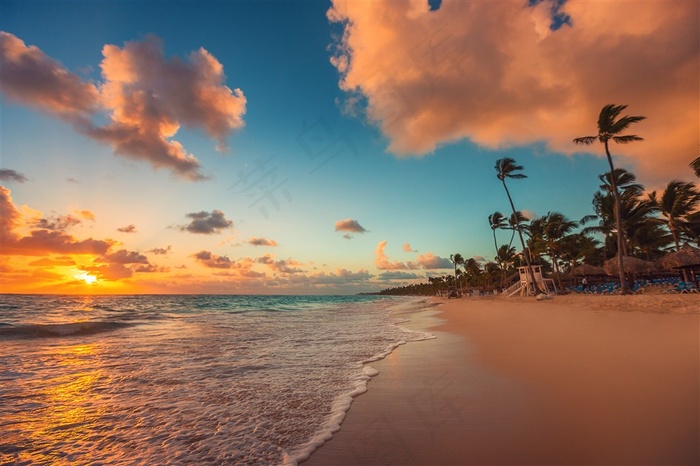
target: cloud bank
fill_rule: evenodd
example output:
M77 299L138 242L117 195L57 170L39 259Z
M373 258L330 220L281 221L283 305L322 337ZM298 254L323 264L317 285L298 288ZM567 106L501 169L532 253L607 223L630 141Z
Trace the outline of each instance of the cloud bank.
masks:
M331 60L340 73L339 87L346 92L351 112L363 111L368 121L380 128L389 143L388 150L398 156L431 154L438 146L467 138L482 147L494 149L544 142L551 150L571 154L582 150L572 144L572 138L596 133L597 114L606 103L628 104L630 113L649 117L631 131L645 138L645 142L613 147L613 155L625 155L627 163L635 165L639 175L650 181L690 175L686 165L698 155L699 119L700 29L696 26L700 8L699 2L601 2L545 0L541 2L472 2L443 0L439 9L431 12L427 1L378 0L369 2L334 0L327 14L330 21L342 24L344 31ZM595 154L602 155L601 147L592 147Z
M203 130L207 135L216 140L218 150L226 149L226 139L231 132L244 126L243 116L246 112L246 98L240 89L231 89L224 84L225 77L222 64L203 48L189 54L186 60L165 58L160 40L152 35L139 42L127 42L122 48L107 44L102 49L103 59L100 65L102 81L96 84L85 81L34 46L28 46L14 35L0 31L0 89L12 100L54 115L72 124L81 133L111 146L116 154L136 160L149 162L154 168L165 168L182 177L193 180L204 179L198 159L173 138L182 125ZM108 122L100 126L95 122L106 116Z
M52 253L65 254L105 254L115 242L111 240L99 240L91 238L78 240L64 230L80 222L71 216L60 216L53 219L42 218L31 225L33 229L26 235L22 236L15 231L20 223L21 214L13 202L10 190L0 185L0 255L19 255L34 256Z

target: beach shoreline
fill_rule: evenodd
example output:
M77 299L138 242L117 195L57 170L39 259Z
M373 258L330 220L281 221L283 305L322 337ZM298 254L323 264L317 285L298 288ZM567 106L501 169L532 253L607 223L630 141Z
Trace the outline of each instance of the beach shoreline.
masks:
M441 305L425 310L404 326L434 333L437 339L405 344L382 360L370 364L380 372L370 383L368 392L355 399L339 432L303 462L304 466L337 465L445 465L563 464L598 465L623 464L698 464L700 460L700 307L697 295L652 294L639 296L564 295L541 301L530 298L483 297L436 301Z

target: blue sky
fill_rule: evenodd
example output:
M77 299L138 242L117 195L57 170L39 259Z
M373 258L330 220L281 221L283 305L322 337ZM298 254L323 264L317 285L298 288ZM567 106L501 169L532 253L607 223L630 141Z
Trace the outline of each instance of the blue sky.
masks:
M115 146L86 132L38 98L30 78L23 93L4 75L1 122L1 169L16 171L27 180L3 179L8 209L18 212L9 228L14 241L37 230L39 219L74 219L50 230L72 244L89 239L104 241L106 249L75 253L76 248L54 246L3 252L4 291L87 292L78 276L93 275L90 292L184 292L325 293L369 291L410 282L383 278L387 272L400 272L417 280L451 271L419 265L419 255L447 259L452 253L493 258L492 240L486 217L497 210L507 213L509 205L493 167L497 158L514 157L529 177L509 183L518 209L539 215L558 210L574 220L591 213L591 199L607 166L597 145L586 154L568 144L572 138L594 133L598 109L610 102L629 104L632 114L647 114L649 122L637 129L643 136L668 134L653 121L667 120L666 113L697 115L697 100L679 109L679 102L691 102L698 89L687 85L698 65L698 46L687 46L671 63L652 64L659 54L645 47L648 57L629 58L623 41L607 50L637 64L651 61L647 75L629 89L615 79L596 93L576 80L593 80L590 62L582 70L564 69L567 55L586 54L587 46L578 34L606 38L608 26L591 19L579 2L566 2L573 23L552 31L548 1L536 6L486 5L470 11L471 2L443 2L438 11L426 13L421 2L370 2L366 4L317 1L261 2L2 2L0 29L13 37L16 48L36 47L44 61L98 90L107 81L100 71L105 44L126 51L126 43L160 42L164 61L183 61L202 48L224 68L219 89L240 90L245 97L242 126L233 125L224 132L228 150L220 153L210 132L215 118L181 114L178 131L167 140L176 140L198 160L205 180L191 181L166 164L157 169L143 155L115 154ZM675 177L691 179L687 164L697 152L697 125L690 121L670 155L659 161L660 137L645 147L617 153L620 165L633 170L652 189ZM678 13L658 14L664 5L651 2L621 32L636 38L635 27L657 42L691 44L699 26ZM676 86L655 100L647 94L671 78L653 75L675 65ZM431 57L412 60L416 31L423 31ZM377 246L385 240L388 259L406 264L391 271L377 261ZM186 228L200 212L213 229L194 233ZM94 127L108 125L111 111L102 109L89 114ZM365 232L336 231L336 221L355 219ZM520 71L518 61L530 55L542 61ZM497 58L466 64L462 59L483 54ZM519 26L488 22L509 14ZM697 13L696 2L680 2L686 13ZM326 14L332 7L344 22L332 22ZM214 226L215 210L230 224ZM330 58L341 56L352 65L346 69ZM268 246L251 245L250 238L268 239ZM461 64L458 76L445 64ZM54 263L37 266L37 255ZM17 67L29 77L40 71ZM645 44L628 41L633 51ZM203 260L202 250L218 260ZM348 112L348 102L360 102Z

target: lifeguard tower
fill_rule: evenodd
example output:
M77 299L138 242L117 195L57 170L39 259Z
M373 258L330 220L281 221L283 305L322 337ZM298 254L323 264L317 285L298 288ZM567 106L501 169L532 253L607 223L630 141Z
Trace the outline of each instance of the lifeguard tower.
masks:
M518 267L518 270L520 279L521 280L506 290L507 296L510 297L519 293L522 296L535 296L535 290L532 278L527 266ZM554 280L543 278L541 268L539 265L533 265L532 268L534 275L534 279L541 291L549 294L557 292L556 286Z

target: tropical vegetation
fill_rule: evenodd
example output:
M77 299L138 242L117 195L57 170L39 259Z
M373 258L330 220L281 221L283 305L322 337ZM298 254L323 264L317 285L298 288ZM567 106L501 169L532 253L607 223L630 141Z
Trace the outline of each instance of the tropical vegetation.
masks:
M563 277L567 277L584 263L599 267L612 260L616 261L622 293L628 293L630 288L629 278L623 266L623 257L632 257L654 262L670 252L679 250L685 242L700 246L700 190L695 183L676 180L669 181L662 193L647 193L631 171L614 166L609 147L609 141L623 144L642 140L640 136L623 134L630 125L646 118L641 116L620 116L627 106L610 104L602 109L598 118L598 134L574 139L576 144L591 144L597 140L603 144L610 170L598 176L600 183L599 190L593 194L591 203L593 213L581 219L572 219L560 212L548 212L544 215L530 219L517 210L506 181L527 178L522 168L513 158L503 158L496 161L496 174L506 193L511 213L507 218L500 210L489 215L487 221L492 232L494 253L493 260L481 261L457 253L450 256L454 267L454 274L428 277L428 282L383 290L383 294L435 295L438 291L448 289L493 291L505 289L517 276L517 267L525 266L531 275L533 265L541 266L543 272L552 274L560 290L564 288ZM688 164L694 173L700 177L700 157ZM499 243L499 232L508 232L510 239ZM518 252L511 244L517 234L521 248Z

